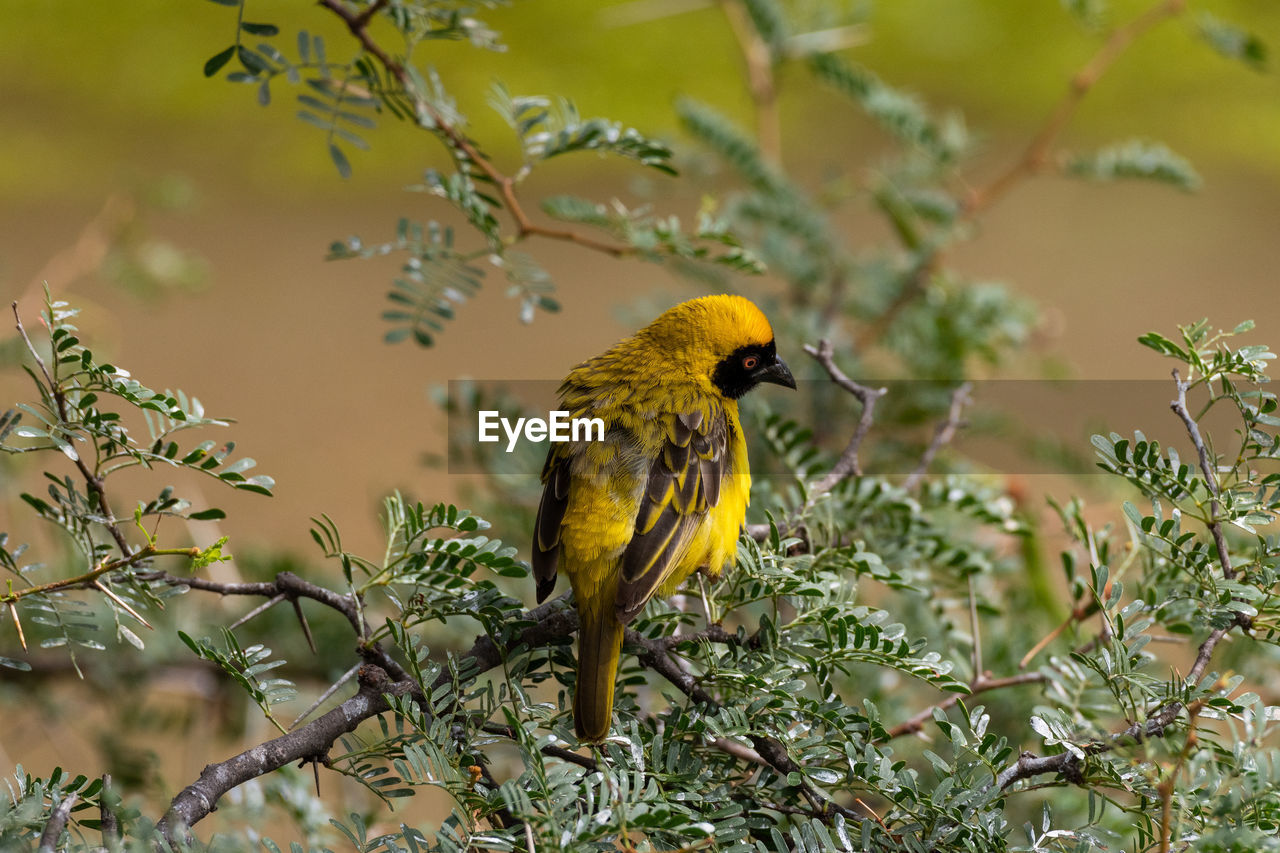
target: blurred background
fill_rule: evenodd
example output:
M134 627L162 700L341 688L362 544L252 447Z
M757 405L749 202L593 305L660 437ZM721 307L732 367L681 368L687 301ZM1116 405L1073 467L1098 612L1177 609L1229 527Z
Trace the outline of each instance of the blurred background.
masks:
M157 0L93 3L49 0L6 6L0 44L0 294L35 320L42 282L84 310L79 325L95 351L154 388L179 388L200 398L209 413L239 420L227 434L277 482L276 496L212 495L231 521L192 529L200 544L230 534L232 553L269 555L221 569L246 574L281 567L282 555L313 554L309 518L327 512L341 527L352 551L378 550L378 501L396 487L427 502L455 499L469 480L426 464L445 453L444 421L428 389L459 377L554 380L667 305L702 291L659 265L615 261L579 248L545 242L532 248L554 279L562 310L526 324L493 279L430 349L382 343L381 311L396 261L325 261L328 244L356 234L371 242L391 237L400 215L451 220L443 201L402 191L447 158L435 140L387 117L369 135L372 151L349 151L354 175L343 180L328 157L322 132L298 120L291 92L260 107L253 88L203 76L204 60L226 47L234 33L234 10L211 2ZM1274 343L1280 309L1280 81L1272 70L1246 68L1196 44L1193 17L1163 23L1132 46L1084 100L1061 142L1084 149L1131 137L1156 138L1192 161L1204 182L1195 194L1143 182L1098 186L1051 176L1028 180L981 218L975 238L952 252L949 263L972 276L1004 282L1040 306L1036 332L1001 376L1163 380L1167 367L1134 343L1140 333L1208 317L1227 329L1250 317ZM718 5L684 0L530 0L484 12L508 48L502 53L442 42L421 51L474 122L470 129L500 165L514 169L519 157L510 132L485 102L496 79L519 93L571 96L584 116L605 115L672 143L682 168L703 172L708 192L724 181L680 132L672 107L679 96L693 96L750 125L751 108L738 47ZM1148 4L1116 1L1096 32L1078 26L1055 0L898 0L839 4L856 26L848 56L942 112L957 111L980 143L971 178L983 184L1019 157L1110 27L1134 19ZM801 70L781 68L782 161L801 179L875 171L887 143ZM529 199L565 192L644 204L692 220L704 194L625 162L582 155L540 167L524 191ZM252 19L285 20L326 37L334 53L352 50L335 17L311 3L252 0ZM0 768L10 763L15 744L45 741L50 762L103 747L66 740L35 717L5 733ZM1280 44L1280 6L1224 0L1196 6L1246 24L1269 44ZM15 509L24 469L0 459L0 531L31 522ZM5 333L0 409L29 397L28 379L12 365L14 339ZM874 243L888 232L878 218L853 212L844 223L851 244ZM821 375L790 340L779 345L798 375ZM199 751L165 770L177 781L209 758ZM768 292L769 279L738 284Z

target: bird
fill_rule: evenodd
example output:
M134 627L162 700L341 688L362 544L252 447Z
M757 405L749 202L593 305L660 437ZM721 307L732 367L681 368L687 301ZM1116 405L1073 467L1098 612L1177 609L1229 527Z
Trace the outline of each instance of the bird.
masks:
M639 331L571 370L559 388L560 406L573 417L600 418L605 424L603 439L552 443L541 474L543 489L535 520L531 561L539 604L553 592L559 571L569 577L579 617L577 675L574 697L575 730L580 741L598 743L608 737L624 628L653 596L669 597L696 570L716 580L735 561L737 541L744 522L751 482L746 443L739 417L738 399L763 382L795 389L793 373L778 355L773 330L764 313L746 297L719 293L676 304Z

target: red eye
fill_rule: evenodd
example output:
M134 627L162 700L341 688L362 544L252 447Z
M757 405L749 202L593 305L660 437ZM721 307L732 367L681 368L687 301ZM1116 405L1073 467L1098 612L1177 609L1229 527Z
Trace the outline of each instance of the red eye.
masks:
M750 371L755 369L759 362L759 358L754 355L748 355L742 359L742 366L745 370Z

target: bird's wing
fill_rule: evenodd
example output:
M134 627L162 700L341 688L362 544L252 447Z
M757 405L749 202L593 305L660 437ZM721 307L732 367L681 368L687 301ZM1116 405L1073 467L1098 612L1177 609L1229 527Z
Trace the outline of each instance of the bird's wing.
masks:
M675 416L670 434L659 454L650 464L645 488L636 517L634 533L623 554L615 607L617 618L625 624L630 621L676 568L709 511L718 504L727 460L728 425L725 413L717 409L706 415L700 411Z
M534 539L532 551L532 563L536 584L537 601L541 603L551 592L555 585L561 546L561 525L568 507L570 484L570 461L568 452L569 444L552 443L541 476L544 488L536 515Z

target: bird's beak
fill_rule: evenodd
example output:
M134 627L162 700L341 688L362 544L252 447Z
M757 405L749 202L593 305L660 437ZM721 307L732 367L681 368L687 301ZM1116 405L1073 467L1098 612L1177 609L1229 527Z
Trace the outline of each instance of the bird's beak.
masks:
M796 382L790 370L782 359L776 358L774 363L763 369L756 374L756 378L761 382L776 384L792 389L796 389Z

